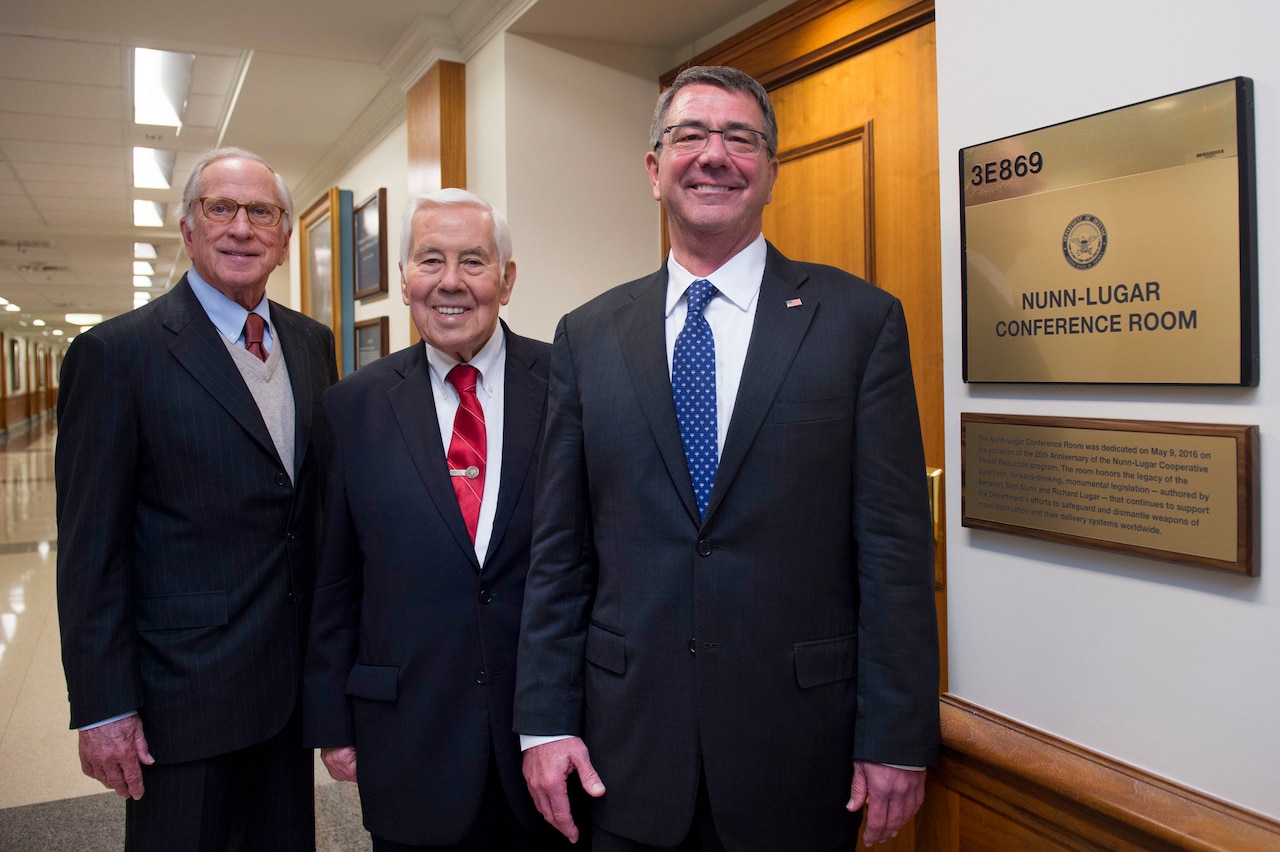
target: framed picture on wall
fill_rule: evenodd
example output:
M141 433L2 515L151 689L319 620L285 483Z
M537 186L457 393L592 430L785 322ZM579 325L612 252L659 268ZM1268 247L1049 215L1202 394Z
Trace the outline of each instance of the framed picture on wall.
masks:
M335 340L337 363L342 364L341 236L340 229L340 190L333 186L300 217L301 268L300 272L302 312L333 329Z
M388 292L386 188L381 188L354 208L355 273L354 297L358 299Z
M355 339L355 368L358 369L376 360L389 354L389 318L385 316L354 323Z

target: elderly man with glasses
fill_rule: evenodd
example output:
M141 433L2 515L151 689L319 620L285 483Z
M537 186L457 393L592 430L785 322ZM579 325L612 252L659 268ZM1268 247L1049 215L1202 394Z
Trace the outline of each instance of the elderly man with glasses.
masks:
M61 374L56 459L58 538L58 599L64 666L83 770L126 799L126 850L314 850L313 755L301 745L298 695L320 527L317 455L309 449L313 413L324 390L336 380L334 340L329 328L266 299L267 277L285 260L293 221L292 199L282 179L259 156L240 149L218 149L199 160L185 189L180 227L192 267L173 289L150 303L79 335L68 349Z

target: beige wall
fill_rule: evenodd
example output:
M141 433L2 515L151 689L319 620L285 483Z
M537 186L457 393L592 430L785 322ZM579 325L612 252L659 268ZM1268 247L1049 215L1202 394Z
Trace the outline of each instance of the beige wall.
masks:
M1172 13L1168 6L1143 0L1087 0L1067 6L1000 0L966 0L937 3L944 315L949 519L950 687L956 695L1061 737L1273 817L1280 817L1280 665L1280 566L1275 558L1275 531L1280 529L1280 494L1270 487L1280 473L1280 458L1271 442L1280 427L1280 379L1270 329L1280 324L1280 303L1274 297L1280 247L1273 238L1280 201L1275 152L1280 151L1280 56L1272 44L1280 14L1269 0L1225 0L1203 14ZM962 380L958 149L970 145L1236 76L1252 76L1256 86L1262 381L1257 389L966 385ZM1261 426L1262 577L1255 579L960 527L960 414L965 411L1246 424Z

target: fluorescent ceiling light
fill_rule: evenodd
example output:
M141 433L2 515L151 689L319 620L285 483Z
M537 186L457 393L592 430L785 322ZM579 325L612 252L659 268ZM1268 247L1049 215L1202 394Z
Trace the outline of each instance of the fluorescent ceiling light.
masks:
M64 318L68 324L82 326L81 330L84 331L96 324L101 323L103 319L103 315L94 313L67 313Z
M149 293L135 292L134 295L134 307L136 308L146 304L149 302L151 297Z
M64 333L62 329L53 329L51 333L55 336L62 336Z
M133 264L133 274L136 276L150 276L155 274L154 269L150 263L145 261L137 261L135 260Z
M135 288L149 288L153 286L152 280L148 277L135 275L133 278L133 284Z
M134 257L142 259L156 259L158 254L153 244L145 242L134 242Z
M135 48L134 77L134 120L136 124L181 127L190 83L194 54Z
M3 297L0 297L0 306L4 306L8 304L9 304L8 300Z
M140 147L133 147L134 188L170 189L172 176L176 153L172 151Z
M34 319L31 324L36 327L44 327L47 323L42 319Z
M6 312L20 312L21 310L20 306L17 305L10 302L3 307Z
M164 205L158 202L134 199L134 225L140 227L163 227L165 214Z

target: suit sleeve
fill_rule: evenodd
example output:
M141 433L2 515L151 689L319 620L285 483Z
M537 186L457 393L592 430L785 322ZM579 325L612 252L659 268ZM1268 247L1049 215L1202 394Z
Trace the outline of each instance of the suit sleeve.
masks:
M903 765L929 765L937 760L939 733L938 699L939 662L933 576L933 544L925 475L925 464L905 320L900 303L895 299L882 322L857 394L854 436L854 525L860 598L859 626L858 703L855 737L856 759Z
M553 345L548 394L547 424L539 466L530 567L526 584L518 653L514 724L517 733L528 735L581 735L582 726L586 634L597 575L597 563L592 537L582 411L567 317L559 323Z
M126 371L104 339L90 333L79 336L67 351L61 373L58 406L58 438L55 453L56 506L58 527L57 594L63 661L71 707L71 727L78 728L136 710L144 703L133 611L134 532L139 456L139 413Z
M342 416L334 411L333 395L326 393L316 439L322 467L326 472L323 503L324 523L303 681L304 743L311 747L338 747L356 744L353 718L346 694L346 682L357 658L362 590L361 558L356 534L349 510L342 437L337 430Z

